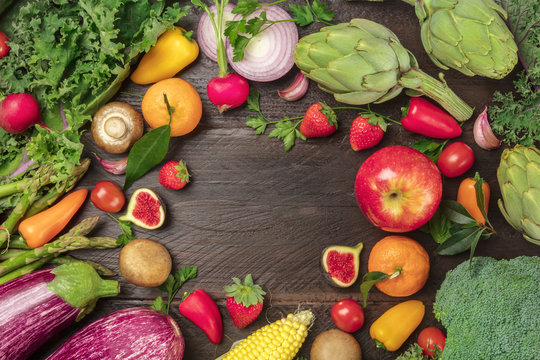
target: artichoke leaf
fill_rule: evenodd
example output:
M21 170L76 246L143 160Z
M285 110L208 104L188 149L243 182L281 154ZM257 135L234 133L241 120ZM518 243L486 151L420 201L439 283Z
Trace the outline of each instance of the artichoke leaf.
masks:
M540 231L540 188L532 188L523 194L523 218L528 220L537 225L537 231ZM527 233L532 234L528 230ZM540 236L537 237L540 239Z
M511 219L504 206L504 203L502 199L498 199L498 206L501 213L507 222L515 229L521 232L521 228L517 226L519 225L514 224L512 219Z
M402 86L398 84L399 85L394 86L394 88L386 93L387 94L383 96L374 102L375 103L381 103L392 99L396 97L402 92L403 88Z
M326 88L331 89L331 92L335 92L339 93L351 91L352 90L345 86L333 77L328 71L329 70L324 68L321 68L310 71L307 77L315 81ZM358 83L360 83L361 79L358 79Z
M522 192L518 192L512 183L506 182L501 189L501 193L504 200L504 206L508 215L512 220L515 225L519 227L519 222L523 217L523 213Z
M357 91L355 92L351 92L340 94L334 94L334 98L338 101L346 104L357 105L361 105L370 103L375 102L387 93L385 92L373 92Z
M533 188L540 189L540 161L538 162L531 162L526 165L526 171L528 184L530 188Z
M390 30L384 26L375 22L365 19L356 18L351 20L349 24L360 29L365 33L369 35L364 37L370 37L390 40L391 39L397 40L399 43L398 37Z

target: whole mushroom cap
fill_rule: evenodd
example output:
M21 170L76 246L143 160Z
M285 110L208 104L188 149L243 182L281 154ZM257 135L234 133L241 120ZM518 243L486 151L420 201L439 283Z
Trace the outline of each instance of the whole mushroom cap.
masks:
M108 103L100 108L94 115L92 123L91 130L96 145L107 152L116 154L123 153L129 150L134 143L142 136L144 127L142 116L130 105L126 103L117 101Z

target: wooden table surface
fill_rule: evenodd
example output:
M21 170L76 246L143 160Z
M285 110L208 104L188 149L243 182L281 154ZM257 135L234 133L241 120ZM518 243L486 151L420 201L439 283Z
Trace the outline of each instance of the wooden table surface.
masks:
M374 227L361 213L354 196L354 181L358 168L369 155L385 146L398 144L409 145L423 138L392 125L380 144L372 149L355 153L350 147L348 133L355 111L339 111L340 121L338 131L330 137L299 142L291 151L285 153L281 141L258 135L244 124L248 112L242 108L220 114L209 101L205 91L208 80L217 75L218 67L201 53L197 61L178 75L192 83L201 95L204 107L203 117L197 129L187 136L172 139L167 159L185 159L192 174L192 182L182 191L165 190L157 181L159 166L136 182L126 193L128 198L136 188L147 187L154 190L166 201L167 213L165 225L157 230L135 229L135 236L159 241L171 251L175 267L198 265L199 276L185 285L180 292L200 288L209 292L219 305L224 321L224 338L218 346L212 345L202 331L178 313L179 295L170 313L180 326L186 341L185 360L211 360L227 351L232 343L247 336L260 327L298 309L310 309L316 314L316 321L300 353L308 357L312 341L320 332L334 327L330 315L330 307L342 298L360 299L359 282L347 289L338 289L329 285L320 272L320 254L325 247L336 244L351 245L363 242L365 247L361 255L361 274L366 273L368 255L374 244L388 234ZM452 70L444 73L449 86L476 110L473 119L464 124L464 134L458 139L473 147L476 158L474 168L459 178L443 179L445 199L455 199L459 182L478 170L493 189L489 213L498 234L479 244L475 255L511 258L521 255L540 255L540 248L527 242L505 222L495 202L501 197L495 174L502 150L487 152L474 143L472 132L474 118L490 102L494 90L511 90L512 76L499 81L476 77L470 78ZM435 253L436 243L420 230L406 234L422 243L430 255L431 269L428 281L422 290L410 298L423 301L426 306L425 318L406 344L396 354L377 349L369 336L369 327L375 319L390 307L409 298L395 298L384 295L374 288L365 311L366 321L362 329L354 334L361 345L365 360L393 359L415 339L422 328L433 325L442 328L432 315L432 302L446 272L468 258L468 254L441 257ZM370 2L347 2L343 0L329 0L329 7L336 11L336 22L348 21L352 17L363 17L385 24L398 35L403 44L415 54L422 70L434 76L440 71L429 59L421 46L419 26L412 7L400 1ZM230 283L232 277L244 277L249 272L267 292L263 312L257 321L245 329L236 329L226 311L223 286ZM128 307L149 306L161 292L157 289L135 287L118 276L122 291L116 298L102 299L91 314L50 341L31 358L43 359L69 337L84 326L111 312ZM296 73L295 69L282 79L269 83L251 83L261 94L262 112L270 119L302 115L310 104L321 101L337 107L337 101L311 83L308 95L294 103L282 101L275 92L289 84ZM117 236L120 228L88 201L75 221L94 215L102 215L96 234ZM107 174L93 158L91 168L78 187L91 189L99 180L109 179L122 186L124 177ZM99 262L116 270L119 250L76 251L75 256ZM400 108L408 103L408 96L402 95L395 100L372 107L378 112L400 120ZM116 158L95 147L90 132L83 135L86 156L94 151L106 158ZM193 9L190 16L179 22L185 28L195 30L201 11ZM143 94L148 87L135 85L128 80L121 91ZM116 100L130 102L140 111L140 98L118 93ZM316 24L300 30L300 36L317 31L320 26Z

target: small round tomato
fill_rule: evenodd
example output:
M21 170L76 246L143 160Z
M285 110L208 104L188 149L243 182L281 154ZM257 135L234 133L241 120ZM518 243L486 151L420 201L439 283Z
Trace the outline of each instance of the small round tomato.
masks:
M423 354L431 357L435 356L433 352L428 350L435 350L436 348L435 346L442 351L444 350L446 338L442 331L437 328L433 327L429 327L422 330L419 335L417 342L419 346L423 349Z
M6 43L9 41L6 35L1 31L0 32L0 58L2 58L5 56L6 56L10 49L9 45Z
M123 207L125 203L125 197L121 189L113 182L104 180L97 183L93 189L91 193L91 200L94 205L99 209L106 212L113 213L119 212Z
M364 322L364 313L361 305L357 302L351 299L344 299L334 304L331 310L331 318L338 328L346 332L352 333L357 331L363 326Z
M462 142L455 142L448 146L442 151L437 164L442 174L447 177L456 177L462 175L471 168L474 162L474 154L472 149L466 144Z

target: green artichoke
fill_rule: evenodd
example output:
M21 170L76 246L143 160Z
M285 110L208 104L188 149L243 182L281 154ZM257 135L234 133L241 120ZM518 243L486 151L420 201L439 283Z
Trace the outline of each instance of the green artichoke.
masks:
M497 176L502 196L498 203L500 209L507 222L518 231L522 232L525 239L540 246L540 151L535 147L526 147L521 145L517 145L512 149L505 149L501 157L501 161L497 172Z
M380 103L395 97L405 88L412 89L412 95L426 95L439 103L459 121L465 121L471 117L473 110L450 89L445 82L438 81L420 70L414 55L402 46L394 33L380 24L364 19L353 19L349 22L321 28L320 32L311 34L301 38L294 52L294 60L296 64L307 77L317 82L322 90L332 93L337 101L349 104L359 105L373 102Z
M470 76L478 75L498 79L502 78L510 73L518 61L516 44L513 35L507 26L504 20L507 16L506 11L492 0L403 0L408 3L415 6L415 11L421 25L421 37L424 48L434 63L441 68L445 69L452 68Z

